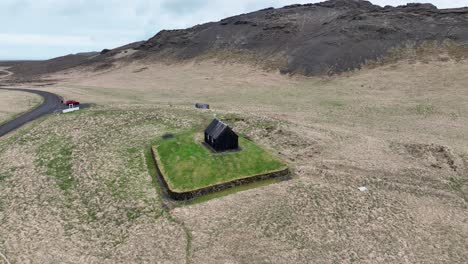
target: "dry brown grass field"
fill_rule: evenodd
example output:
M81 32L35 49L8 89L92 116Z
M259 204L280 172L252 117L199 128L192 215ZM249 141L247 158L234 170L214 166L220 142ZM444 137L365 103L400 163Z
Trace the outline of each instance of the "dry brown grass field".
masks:
M38 95L22 92L2 90L0 88L0 124L1 124L13 118L18 115L31 109L38 105L42 102L42 98Z
M17 131L11 136L0 141L0 251L13 263L367 263L468 263L468 61L420 61L405 61L326 78L290 77L240 64L223 64L207 61L173 65L155 64L131 64L112 71L96 73L66 72L51 77L65 80L51 87L43 88L68 98L95 104L90 108L68 115L51 115ZM145 151L152 140L168 132L183 131L214 115L236 117L229 122L234 128L284 159L294 171L294 177L290 180L240 192L197 204L168 208L163 205L158 189L147 169ZM210 102L212 110L200 113L191 106L196 102ZM370 191L359 192L360 186L366 186Z

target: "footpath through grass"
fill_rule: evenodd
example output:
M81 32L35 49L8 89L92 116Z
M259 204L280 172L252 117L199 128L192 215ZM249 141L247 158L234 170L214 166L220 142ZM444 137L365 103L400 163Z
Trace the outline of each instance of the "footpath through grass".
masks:
M239 144L242 151L217 154L215 154L202 145L202 137L192 131L180 134L168 139L161 139L154 147L157 153L158 159L158 164L169 187L172 191L179 192L187 192L219 184L285 169L286 165L252 142L239 136Z

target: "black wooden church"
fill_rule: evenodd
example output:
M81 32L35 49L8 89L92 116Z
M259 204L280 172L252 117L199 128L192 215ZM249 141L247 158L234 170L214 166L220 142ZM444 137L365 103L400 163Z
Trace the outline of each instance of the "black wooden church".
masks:
M238 136L229 126L217 119L214 119L210 124L205 130L204 135L205 133L205 143L212 147L215 151L220 152L232 150L237 150L239 147L238 140Z

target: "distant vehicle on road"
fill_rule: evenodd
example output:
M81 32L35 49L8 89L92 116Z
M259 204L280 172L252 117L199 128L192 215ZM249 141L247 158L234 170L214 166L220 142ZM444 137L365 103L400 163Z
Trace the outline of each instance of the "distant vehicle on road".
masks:
M80 102L73 100L68 100L63 103L68 106L73 105L75 107L80 105Z

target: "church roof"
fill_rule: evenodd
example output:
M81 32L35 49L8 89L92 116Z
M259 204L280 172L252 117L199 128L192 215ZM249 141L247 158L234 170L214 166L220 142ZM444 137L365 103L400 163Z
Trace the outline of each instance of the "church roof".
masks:
M229 126L217 119L214 119L210 124L205 130L205 134L206 133L215 139L216 139L226 131L231 131L231 129Z

